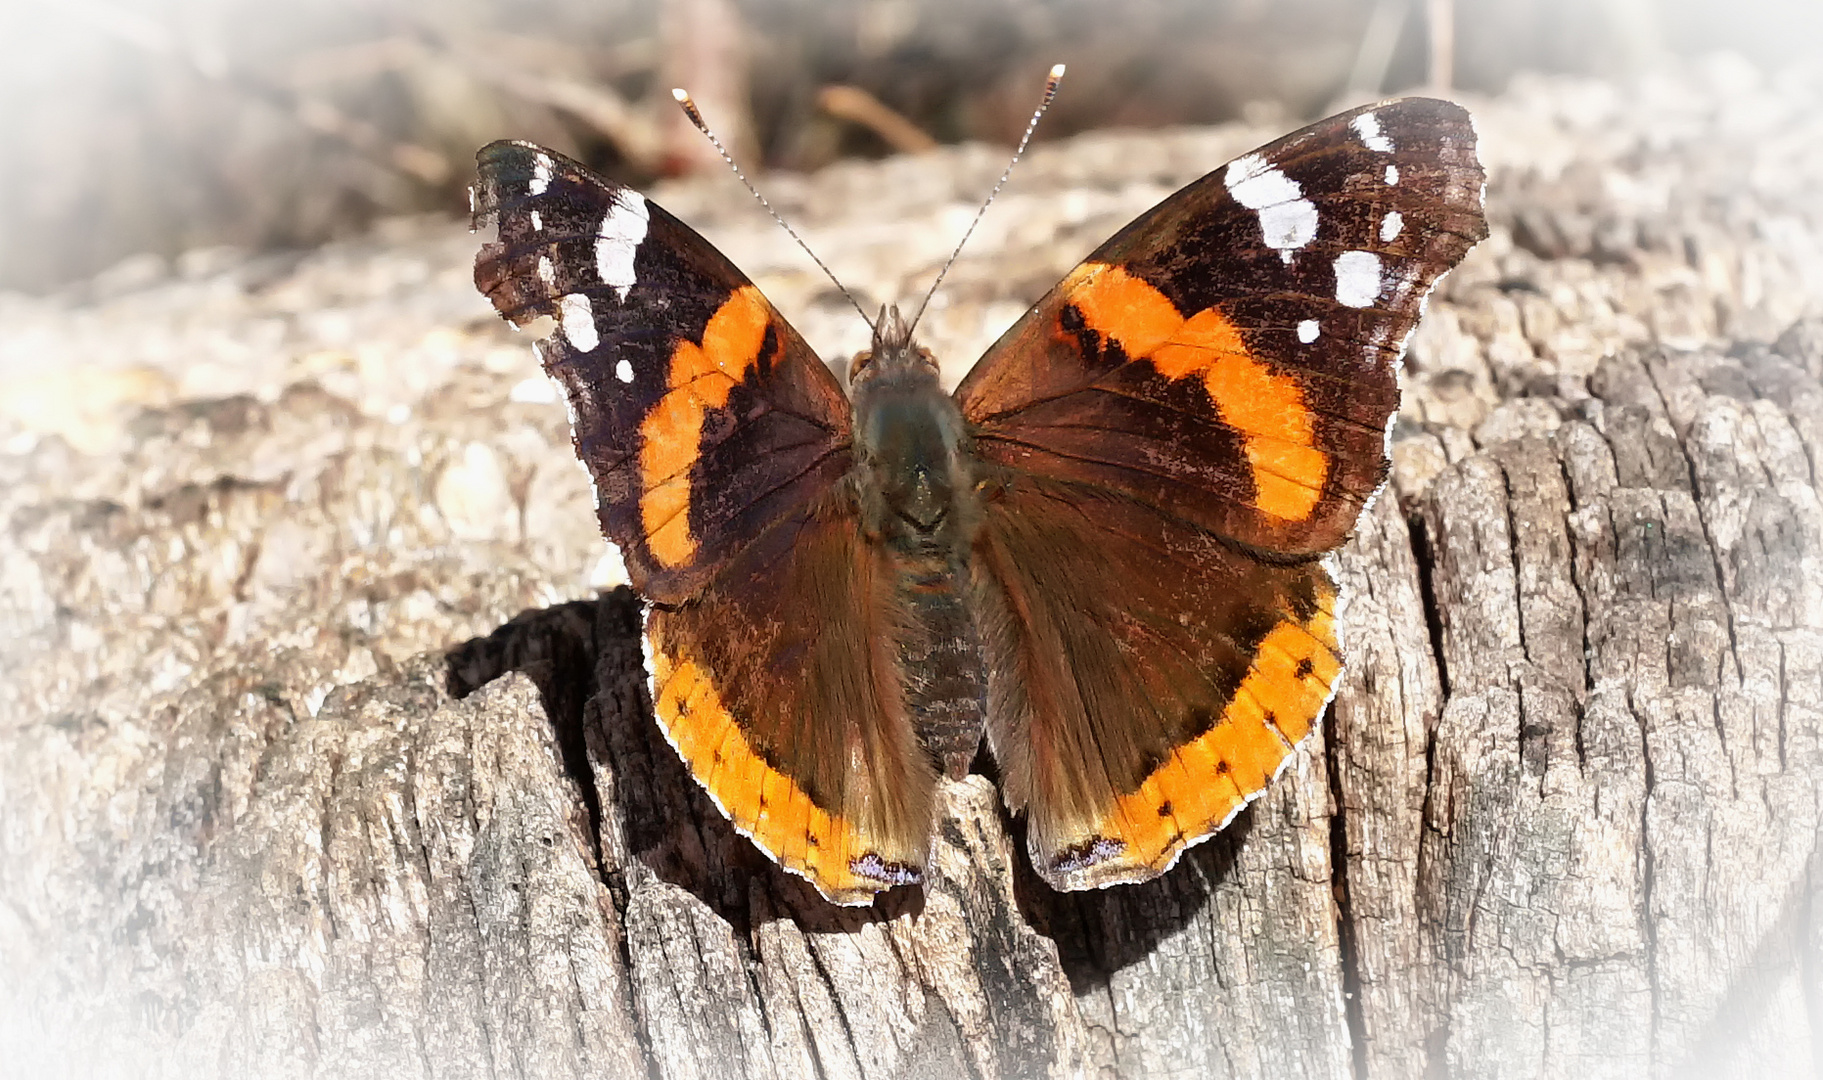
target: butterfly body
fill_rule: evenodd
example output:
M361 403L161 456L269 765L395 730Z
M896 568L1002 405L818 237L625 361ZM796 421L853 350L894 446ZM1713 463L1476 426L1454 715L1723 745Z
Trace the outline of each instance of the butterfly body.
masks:
M883 316L845 389L745 276L699 236L642 197L530 143L496 143L481 151L476 220L500 226L477 260L476 285L513 322L553 315L559 328L540 350L571 404L576 449L595 482L599 519L645 599L655 718L715 804L769 856L841 904L921 878L939 779L965 774L985 736L1008 808L1024 816L1033 866L1056 888L1087 888L1154 878L1263 791L1315 728L1341 674L1337 586L1321 559L1340 545L1388 472L1388 426L1398 403L1397 362L1430 288L1485 232L1472 124L1457 105L1414 98L1355 110L1294 133L1189 185L1103 244L1000 338L951 395L896 313Z
M986 679L970 596L970 558L982 510L967 426L953 398L940 385L935 359L913 342L896 309L881 316L872 349L851 363L855 458L851 479L864 538L877 550L892 583L882 621L893 629L888 640L896 680L906 688L906 709L927 756L951 780L966 775L982 736Z

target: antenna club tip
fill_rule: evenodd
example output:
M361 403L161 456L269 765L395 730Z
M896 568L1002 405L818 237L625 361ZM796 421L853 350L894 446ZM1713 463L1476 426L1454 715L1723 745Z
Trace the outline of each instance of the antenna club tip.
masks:
M1050 68L1049 77L1052 81L1059 80L1065 75L1066 65L1062 63L1057 63Z
M682 88L673 88L672 93L675 100L694 125L710 137L711 141L715 141L713 134L709 130L696 104L687 91Z

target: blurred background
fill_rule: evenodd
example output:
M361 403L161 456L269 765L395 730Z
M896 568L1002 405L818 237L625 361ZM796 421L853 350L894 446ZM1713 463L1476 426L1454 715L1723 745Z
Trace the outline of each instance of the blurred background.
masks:
M1055 140L1089 128L1202 124L1240 117L1289 125L1339 103L1444 81L1464 91L1497 92L1519 71L1571 72L1625 79L1723 49L1767 70L1823 59L1823 2L1815 0L981 0L309 0L0 0L0 288L39 294L101 271L159 274L165 260L192 249L293 249L360 232L381 216L461 213L475 148L504 135L546 142L633 184L721 165L673 106L668 88L686 85L746 164L806 171L846 156L876 156L965 140L1014 141L1049 63L1067 61L1070 77L1038 138Z

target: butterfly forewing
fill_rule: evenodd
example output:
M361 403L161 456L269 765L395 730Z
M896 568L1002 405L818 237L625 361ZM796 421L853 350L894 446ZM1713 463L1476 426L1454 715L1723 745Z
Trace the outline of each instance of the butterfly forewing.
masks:
M571 407L576 450L594 480L603 532L622 548L634 586L654 601L679 601L698 592L716 566L776 520L827 489L848 470L848 405L838 382L802 339L737 268L696 233L630 188L609 183L573 161L531 144L499 141L479 152L476 223L496 222L499 236L477 258L475 281L503 316L519 324L543 315L557 320L557 331L540 345L545 369L564 385Z
M1341 544L1387 473L1387 427L1398 406L1397 363L1429 288L1486 232L1473 127L1463 109L1445 102L1411 98L1345 113L1288 136L1189 185L1106 242L994 345L956 392L988 483L974 574L989 661L988 731L1010 804L1029 813L1032 857L1046 879L1066 889L1142 880L1162 872L1184 848L1218 829L1271 779L1317 722L1340 674L1334 582L1317 558Z
M956 390L982 458L1033 473L1089 483L1138 498L1253 549L1287 555L1319 553L1339 544L1386 473L1385 431L1398 402L1396 363L1431 285L1485 233L1472 124L1460 106L1411 98L1342 114L1290 135L1196 181L1136 220L1097 250L1001 338Z

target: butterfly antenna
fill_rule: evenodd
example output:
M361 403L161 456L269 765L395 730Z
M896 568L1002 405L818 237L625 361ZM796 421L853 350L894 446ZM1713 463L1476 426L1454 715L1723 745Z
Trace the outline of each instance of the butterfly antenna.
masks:
M740 181L779 226L785 230L850 302L871 329L875 329L875 320L870 317L847 288L799 235L775 210L745 175L721 141L706 123L698 107L686 90L674 87L671 94L691 121L712 144Z
M907 330L907 338L916 326L938 287L951 268L987 210L1009 178L1011 173L1021 158L1041 118L1053 101L1066 67L1060 63L1050 69L1040 103L1034 111L1010 161L939 273L920 305Z

